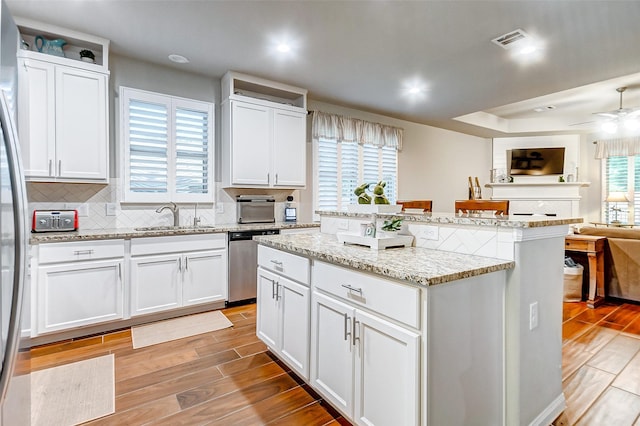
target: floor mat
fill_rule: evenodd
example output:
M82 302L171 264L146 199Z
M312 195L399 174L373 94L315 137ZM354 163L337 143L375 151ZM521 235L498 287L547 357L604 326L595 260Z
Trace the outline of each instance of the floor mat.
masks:
M212 311L199 314L186 316L145 325L133 327L131 330L134 349L200 334L230 327L233 325L221 311Z
M94 358L38 371L31 373L31 416L32 426L45 425L56 425L61 426L74 425L114 413L115 409L114 384L114 354Z

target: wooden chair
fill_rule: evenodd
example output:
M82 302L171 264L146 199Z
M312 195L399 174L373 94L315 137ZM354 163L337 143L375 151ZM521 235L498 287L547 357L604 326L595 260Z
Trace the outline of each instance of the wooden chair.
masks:
M509 211L509 200L455 200L455 212L457 213L461 211L465 214L475 211L495 211L495 215L507 215Z
M432 212L432 200L411 200L409 201L396 201L396 204L402 205L402 211L405 211L405 209L421 209L425 212Z

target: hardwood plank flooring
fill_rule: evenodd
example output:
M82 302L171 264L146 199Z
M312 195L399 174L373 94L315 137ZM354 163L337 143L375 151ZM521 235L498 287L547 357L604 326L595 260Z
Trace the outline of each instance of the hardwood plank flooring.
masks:
M267 350L266 346L255 336L255 303L222 310L235 326L231 328L139 349L132 349L130 330L122 330L100 336L94 336L31 348L31 367L33 371L111 353L116 357L116 410L115 414L87 423L93 425L287 425L350 425L347 421ZM640 305L608 302L595 309L588 309L584 302L563 304L563 386L568 408L556 424L590 426L614 424L640 426Z
M344 418L326 403L285 365L272 355L256 336L256 305L252 304L227 308L222 311L234 325L230 328L133 350L130 330L121 330L103 335L64 341L32 348L30 352L32 371L64 364L111 353L115 355L115 386L116 410L114 414L86 423L92 425L262 425L270 424L287 425L350 425Z

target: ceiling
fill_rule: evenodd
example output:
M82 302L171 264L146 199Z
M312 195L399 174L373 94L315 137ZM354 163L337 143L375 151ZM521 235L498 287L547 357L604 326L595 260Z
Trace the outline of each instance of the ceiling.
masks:
M640 1L547 1L543 0L489 1L351 1L75 0L5 0L13 15L37 20L110 39L112 53L218 78L229 69L306 88L310 98L484 137L569 132L592 132L593 126L572 124L594 120L593 112L618 109L619 99L616 87L625 86L624 107L640 106ZM492 39L519 28L543 41L545 48L541 60L524 65L511 60L507 51L492 43ZM285 57L276 55L272 43L287 35L295 48ZM416 96L407 96L406 84L418 80L427 90ZM166 58L173 53L190 58L189 64L174 64ZM551 105L556 108L537 114L533 108ZM464 116L467 123L454 118Z

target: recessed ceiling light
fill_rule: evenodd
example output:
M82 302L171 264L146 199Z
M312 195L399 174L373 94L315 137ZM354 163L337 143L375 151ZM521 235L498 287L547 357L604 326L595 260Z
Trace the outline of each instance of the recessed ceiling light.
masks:
M281 43L277 46L277 50L282 53L287 53L291 51L291 47L289 44L285 43Z
M182 64L187 63L189 63L189 60L185 57L181 55L175 54L171 54L167 57L173 62Z

